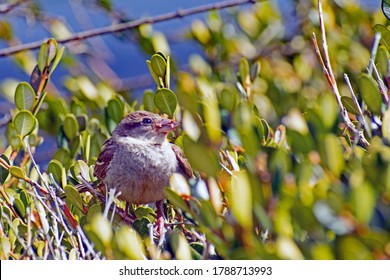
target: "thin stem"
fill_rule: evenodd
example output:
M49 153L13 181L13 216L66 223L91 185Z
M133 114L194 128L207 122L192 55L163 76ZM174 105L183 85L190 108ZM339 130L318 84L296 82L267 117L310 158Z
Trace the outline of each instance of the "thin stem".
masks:
M367 123L366 123L363 112L358 101L355 93L352 87L351 83L347 74L344 74L344 78L349 89L351 93L351 96L355 106L357 109L359 113L360 118L361 116L362 121L361 121L364 128L367 129L368 127Z
M27 0L18 0L20 1L15 1L11 3L1 4L0 7L0 14L5 14L11 11L12 10L25 2L29 1Z
M332 68L329 57L328 48L326 38L326 34L324 22L323 17L323 13L321 0L318 0L318 8L320 25L320 29L322 40L323 55L321 54L315 34L313 32L312 38L312 42L318 59L323 69L325 75L334 95L336 99L345 124L349 131L358 139L360 144L364 147L370 146L363 133L363 132L356 128L350 119L347 111L343 104L342 105L341 97L334 74Z
M133 29L145 24L153 24L166 21L177 18L181 18L213 10L218 10L241 5L248 4L255 4L257 0L234 0L232 1L228 1L211 4L208 4L187 9L180 9L175 12L170 12L153 17L145 18L123 23L89 30L73 34L67 38L57 40L58 43L64 44L76 41L79 41L94 37L118 32ZM20 52L28 50L34 50L40 48L42 40L25 44L0 50L0 57L5 57Z
M382 96L383 100L388 107L389 102L389 98L387 94L387 89L379 73L377 68L374 63L372 59L370 59L371 63L372 66L376 77L376 79L378 83L380 92Z
M368 74L371 75L375 64L375 60L377 52L381 38L381 34L382 33L378 32L376 33L375 33L373 46L371 50L370 57L370 62L368 68Z

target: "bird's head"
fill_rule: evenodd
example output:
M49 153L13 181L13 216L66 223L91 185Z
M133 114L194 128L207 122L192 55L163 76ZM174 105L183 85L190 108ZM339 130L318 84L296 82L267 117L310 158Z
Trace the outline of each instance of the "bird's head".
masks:
M136 111L129 114L121 121L113 132L113 138L122 137L130 137L139 140L145 141L152 142L156 144L160 144L164 142L167 134L171 131L175 130L178 125L178 123L173 120L164 118L156 114L150 112L142 111Z

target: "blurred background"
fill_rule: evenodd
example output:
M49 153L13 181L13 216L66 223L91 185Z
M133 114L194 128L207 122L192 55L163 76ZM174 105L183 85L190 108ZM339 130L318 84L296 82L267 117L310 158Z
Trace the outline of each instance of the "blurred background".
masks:
M258 86L260 108L264 109L269 122L275 126L289 107L313 102L320 92L328 89L313 53L310 41L312 31L318 30L318 19L315 0L279 0L275 1L260 1L255 5L244 5L220 11L204 13L142 27L124 32L97 37L66 45L66 52L48 87L48 100L61 96L68 102L74 97L89 102L93 93L99 97L88 104L92 114L97 114L113 93L119 93L130 103L141 100L143 91L148 88L154 89L155 85L145 61L158 50L171 55L174 70L187 71L201 76L211 69L212 75L220 77L227 81L234 80L238 62L242 56L251 62L258 61L262 64L261 81ZM25 1L0 1L3 8L14 2L22 2L9 11L0 15L0 49L31 42L40 41L52 37L60 40L78 32L145 17L150 17L182 9L220 2L203 0L195 1L171 0L162 2L157 0L133 1L90 0L52 1L46 0ZM329 39L330 47L337 50L336 67L349 73L359 73L367 64L373 35L372 24L387 22L380 11L380 1L360 0L348 1L326 1L327 23L332 30ZM28 81L36 61L38 50L0 58L0 123L6 123L10 116L9 111L14 107L13 98L16 85L21 81ZM56 135L58 125L48 124L42 128L49 134ZM45 136L44 151L49 150L45 145L56 146ZM272 102L281 102L282 98L285 106L272 107ZM5 135L0 138L0 151L5 145ZM0 125L0 131L5 134L5 125Z
M26 1L9 13L0 14L0 48L7 48L10 43L15 44L27 43L51 37L63 38L73 33L125 21L148 17L201 5L220 2L203 0L193 1L171 0L162 2L158 0L134 1L99 1L87 0L56 1L42 0L40 1ZM145 62L150 55L142 50L136 40L134 34L129 34L108 35L101 37L93 38L79 44L75 44L67 49L67 53L77 54L77 60L87 63L86 67L94 67L87 62L91 56L97 58L101 61L100 67L107 69L98 69L107 75L111 75L118 79L115 90L125 90L137 91L153 84ZM193 53L202 54L202 48L187 35L191 32L191 24L195 19L206 20L207 13L168 21L153 25L154 32L162 32L166 38L171 54L179 65L186 67L190 57ZM0 99L2 103L0 107L0 114L7 113L9 104L5 104L14 94L8 91L20 80L28 80L33 62L26 65L15 64L15 56L0 58ZM302 33L300 29L303 20L311 20L297 13L297 8L313 1L285 0L267 1L279 14L283 27L275 30L277 36L289 40ZM333 1L341 7L347 3L357 5L372 12L378 10L380 6L380 1L365 0L349 1ZM71 71L62 65L51 79L62 94L66 94L66 89L62 87L64 83L64 78ZM228 17L230 12L220 11L224 17ZM251 9L246 5L238 8L242 10ZM0 1L0 5L7 5L10 1ZM37 50L31 55L36 56Z

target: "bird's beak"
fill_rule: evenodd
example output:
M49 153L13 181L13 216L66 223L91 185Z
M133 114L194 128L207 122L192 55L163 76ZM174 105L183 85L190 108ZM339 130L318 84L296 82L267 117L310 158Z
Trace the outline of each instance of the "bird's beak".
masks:
M171 131L175 130L178 125L179 125L176 121L169 119L163 119L162 121L155 124L155 129L160 133L168 133Z

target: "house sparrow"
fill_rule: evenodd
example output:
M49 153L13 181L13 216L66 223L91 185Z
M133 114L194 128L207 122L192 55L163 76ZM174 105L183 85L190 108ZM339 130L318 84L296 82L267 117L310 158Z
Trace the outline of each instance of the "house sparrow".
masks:
M100 186L106 185L110 188L114 188L122 193L118 197L128 203L140 204L161 201L165 198L164 191L165 187L169 186L169 178L174 173L180 173L189 179L193 174L190 165L181 149L177 146L168 142L166 137L169 132L174 130L179 124L173 120L164 118L156 114L144 111L136 111L127 115L118 125L112 133L112 137L106 141L94 167L94 176L98 178L100 182ZM162 207L162 202L155 204L159 207Z

